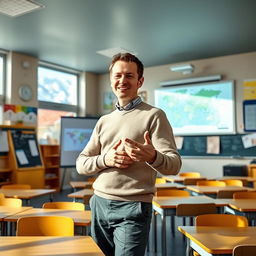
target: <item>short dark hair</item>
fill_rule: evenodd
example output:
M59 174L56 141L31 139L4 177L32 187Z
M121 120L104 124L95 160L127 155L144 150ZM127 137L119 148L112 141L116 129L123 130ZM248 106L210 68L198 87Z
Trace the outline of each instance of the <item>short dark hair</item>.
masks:
M120 60L123 61L128 62L132 62L136 63L137 67L138 79L140 79L143 75L144 70L144 66L140 60L134 55L130 53L119 53L115 55L114 55L112 59L111 63L109 67L109 71L111 72L113 67L116 62Z

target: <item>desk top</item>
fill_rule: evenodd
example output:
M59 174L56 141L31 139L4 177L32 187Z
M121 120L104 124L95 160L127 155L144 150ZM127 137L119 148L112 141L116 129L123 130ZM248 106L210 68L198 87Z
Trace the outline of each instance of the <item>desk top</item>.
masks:
M83 188L90 187L88 188L92 187L93 181L70 181L70 183L69 183L72 188Z
M256 181L256 177L242 176L224 176L220 177L217 177L216 180L224 180L231 179L240 180L244 180L249 182L253 182Z
M56 191L55 189L0 189L0 193L2 193L7 197L23 199L31 199L35 197L46 195L53 193L57 192Z
M52 216L54 215L71 217L74 221L75 225L80 226L89 226L91 223L91 211L85 210L86 211L70 210L55 209L41 208L31 208L31 209L9 216L5 218L4 217L4 221L8 221L15 222L21 217L32 216Z
M155 184L156 190L165 189L184 189L187 187L181 184L168 182L166 183L161 183Z
M234 190L239 190L243 191L250 190L255 190L252 188L247 187L233 186L226 186L222 187L214 186L204 186L191 185L187 186L187 189L194 192L204 194L218 194L216 193L220 190L229 190L227 191Z
M1 221L5 218L11 215L12 215L25 211L29 209L32 209L32 207L14 207L0 206L0 219Z
M191 204L210 203L215 203L217 207L218 206L220 207L229 205L229 203L233 200L231 199L216 199L206 196L199 196L179 197L167 197L169 196L164 197L160 196L162 197L154 197L153 200L153 205L154 205L160 208L165 209L172 208L176 208L178 204L184 204L182 203Z
M199 177L190 177L186 176L172 175L166 175L168 176L164 176L162 177L168 181L175 182L183 183L185 179L199 179L197 180L201 179L203 180L207 179L207 178L203 176Z
M230 207L239 211L244 212L256 212L256 200L254 199L233 199L229 204Z
M103 252L100 249L96 244L91 237L87 236L76 236L64 237L42 236L2 236L0 240L0 249L1 255L10 256L24 255L29 256L38 256L45 255L43 256L64 255L83 255L100 256L104 256Z
M209 253L214 254L228 254L232 255L232 251L235 246L241 244L255 244L256 238L256 227L219 227L213 226L209 227L189 226L178 226L178 230L191 240L202 248Z
M79 191L68 194L68 197L73 198L78 198L83 199L85 195L86 196L92 196L94 192L94 190L92 189L81 189L83 190L79 190Z

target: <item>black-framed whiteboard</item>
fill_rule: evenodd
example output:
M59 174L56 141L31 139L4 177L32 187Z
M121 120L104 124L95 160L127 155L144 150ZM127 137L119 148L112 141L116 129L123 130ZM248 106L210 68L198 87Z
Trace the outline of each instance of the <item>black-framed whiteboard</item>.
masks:
M61 126L60 149L60 167L66 168L69 167L76 167L76 160L81 151L82 151L88 142L90 138L94 128L98 120L98 117L61 117Z

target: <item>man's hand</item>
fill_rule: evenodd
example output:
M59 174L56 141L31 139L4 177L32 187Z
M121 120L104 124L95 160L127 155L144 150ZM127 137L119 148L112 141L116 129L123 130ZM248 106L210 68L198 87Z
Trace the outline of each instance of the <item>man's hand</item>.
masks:
M155 161L156 155L156 151L152 144L148 131L147 130L144 134L144 144L139 143L130 139L126 138L125 141L124 147L126 152L130 158L134 161L138 161L152 163Z
M118 151L118 147L121 145L122 141L121 139L105 156L104 159L105 164L109 167L115 167L123 169L129 167L133 162L133 160L129 157L125 151L126 150L120 149Z

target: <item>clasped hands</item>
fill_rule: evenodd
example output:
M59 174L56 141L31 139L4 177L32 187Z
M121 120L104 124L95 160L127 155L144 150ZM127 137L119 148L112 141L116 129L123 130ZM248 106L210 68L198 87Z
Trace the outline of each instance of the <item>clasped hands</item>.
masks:
M121 168L121 169L129 167L134 161L146 162L150 163L154 162L154 161L156 157L156 151L152 144L148 131L147 130L144 134L144 143L142 144L127 138L125 139L123 145L121 140L106 154L104 158L105 164L109 167L114 167ZM120 147L121 145L122 143L122 148Z

